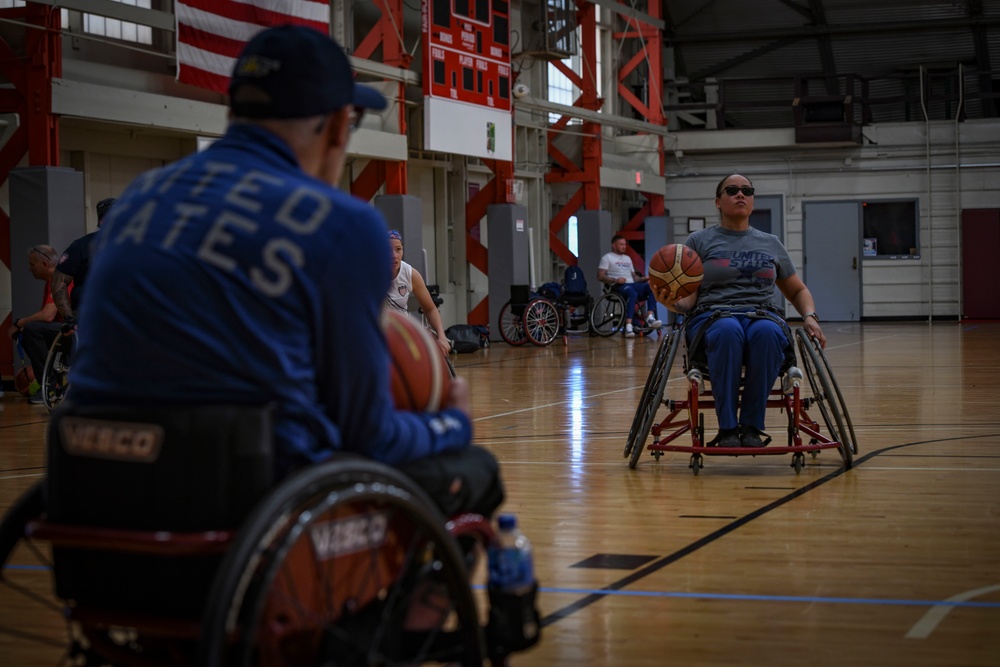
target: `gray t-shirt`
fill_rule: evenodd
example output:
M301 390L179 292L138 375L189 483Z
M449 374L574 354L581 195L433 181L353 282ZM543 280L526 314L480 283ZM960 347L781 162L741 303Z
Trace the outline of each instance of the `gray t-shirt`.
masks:
M695 250L703 262L704 276L698 294L697 306L758 306L770 303L774 292L775 280L787 278L795 274L796 270L787 251L777 237L751 227L745 231L733 231L718 225L692 233L684 244Z

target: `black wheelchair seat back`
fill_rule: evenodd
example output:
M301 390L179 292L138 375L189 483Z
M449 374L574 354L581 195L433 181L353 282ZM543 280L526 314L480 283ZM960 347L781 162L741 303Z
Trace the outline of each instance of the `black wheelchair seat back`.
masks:
M245 406L123 407L84 407L63 403L54 414L47 431L48 473L46 496L46 520L53 524L116 530L194 532L235 529L273 484L271 409ZM221 555L178 559L159 555L107 552L61 547L53 550L57 594L62 598L122 610L197 618Z

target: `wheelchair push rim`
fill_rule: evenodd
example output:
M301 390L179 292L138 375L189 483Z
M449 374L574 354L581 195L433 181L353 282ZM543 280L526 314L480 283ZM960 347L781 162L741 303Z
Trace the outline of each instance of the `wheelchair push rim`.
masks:
M625 316L625 303L621 297L613 292L607 292L598 299L591 310L590 319L591 330L599 336L608 337L623 329Z
M804 372L813 394L813 401L819 408L832 440L839 443L838 450L846 468L851 467L856 446L853 442L853 425L848 429L849 420L846 416L846 408L842 402L842 395L838 386L835 390L835 381L829 371L829 363L824 361L825 357L818 342L813 339L802 329L797 329L798 345Z
M552 302L545 298L536 298L529 302L524 310L523 321L523 328L528 341L537 346L546 346L552 343L559 335L561 326L561 318L558 310Z
M508 301L502 308L498 317L498 328L501 338L507 343L513 346L520 346L525 344L528 340L525 331L523 313L519 316L512 304Z
M40 390L45 407L51 412L63 399L69 387L68 377L69 365L73 344L73 336L59 332L49 349L44 367Z
M681 332L680 328L674 327L667 337L661 339L654 362L647 377L646 384L630 429L624 453L624 457L630 457L630 468L635 468L644 448L657 412L662 402L667 380L679 347Z
M295 489L266 499L250 524L244 528L220 569L205 613L201 665L274 665L321 664L323 655L352 664L420 664L429 661L481 666L484 656L483 634L463 557L440 516L419 489L393 470L352 461L348 469L329 463L307 471ZM434 591L446 611L432 629L422 633L403 630L406 615L419 591ZM345 540L353 534L355 551Z

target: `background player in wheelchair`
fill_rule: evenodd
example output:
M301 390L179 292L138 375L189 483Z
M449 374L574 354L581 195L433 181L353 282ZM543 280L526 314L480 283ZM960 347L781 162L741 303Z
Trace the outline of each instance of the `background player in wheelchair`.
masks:
M645 324L648 329L658 329L662 323L657 319L655 303L648 279L635 271L631 258L627 253L628 248L626 238L615 233L611 242L612 251L603 255L599 263L597 274L598 280L620 294L625 298L625 322L624 335L628 338L636 336L633 326L633 317L637 301L647 301L647 311Z
M446 334L440 314L422 275L408 263L403 261L404 247L401 233L394 229L388 231L388 238L392 250L393 278L386 296L386 306L403 313L407 312L409 299L412 294L419 302L422 314L433 331L438 344L446 356L451 352L452 344Z
M752 228L749 223L754 201L754 189L750 180L739 174L731 174L718 183L715 194L715 205L720 213L720 224L691 234L685 243L697 252L704 266L704 277L697 292L680 299L666 287L653 287L656 298L671 311L686 315L686 337L691 355L704 353L710 372L719 427L716 444L723 447L761 447L767 443L762 437L767 397L792 346L792 341L783 316L772 304L775 286L803 317L803 327L823 347L826 343L811 294L799 275L787 251L777 237ZM741 376L743 384L741 405L740 400Z

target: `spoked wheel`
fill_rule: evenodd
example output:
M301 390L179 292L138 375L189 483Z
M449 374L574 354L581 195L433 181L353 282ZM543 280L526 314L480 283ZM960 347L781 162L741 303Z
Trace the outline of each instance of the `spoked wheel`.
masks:
M650 367L641 397L629 431L623 455L625 458L629 458L642 425L644 416L647 410L646 404L654 398L652 390L653 386L661 375L663 362L669 354L669 336L660 340L654 360Z
M858 441L854 430L853 423L838 383L833 373L824 349L814 342L814 346L835 392L842 416L850 436L850 442L853 455L858 455Z
M68 372L74 339L73 335L64 334L60 332L53 341L48 353L44 368L41 386L42 397L44 405L51 411L61 402L69 386Z
M482 632L462 553L445 528L445 521L422 492L400 474L381 465L360 461L334 461L306 469L277 489L259 505L224 560L209 595L203 627L202 666L385 665L414 665L429 662L482 666L485 651Z
M661 340L656 359L647 379L647 384L637 410L630 433L630 440L625 448L630 451L630 468L634 469L637 465L657 412L662 402L669 374L678 349L682 331L675 327L667 338Z
M796 332L803 371L809 383L815 402L819 407L831 438L840 444L838 450L846 467L850 469L855 451L853 427L848 428L849 422L839 394L831 375L820 345L799 327Z
M46 591L38 594L37 571L50 572L53 564L48 544L33 539L24 531L27 523L42 516L45 510L46 479L38 481L24 493L1 515L0 532L0 594L10 609L16 609L21 619L30 619L29 627L20 627L11 620L0 625L0 654L6 659L3 664L25 664L19 657L40 665L70 665L69 656L79 652L78 629L68 622L63 604ZM52 584L41 584L46 589L50 589Z
M559 334L560 328L560 315L555 305L546 298L533 299L524 310L524 331L528 340L538 346L546 346L553 342Z
M602 295L593 306L590 315L590 327L593 332L603 337L607 337L623 329L625 317L625 302L619 295L613 292L609 292Z
M501 309L498 321L498 326L500 334L503 340L509 344L515 346L520 346L526 343L528 339L524 329L524 321L523 316L518 316L515 312L509 300Z

